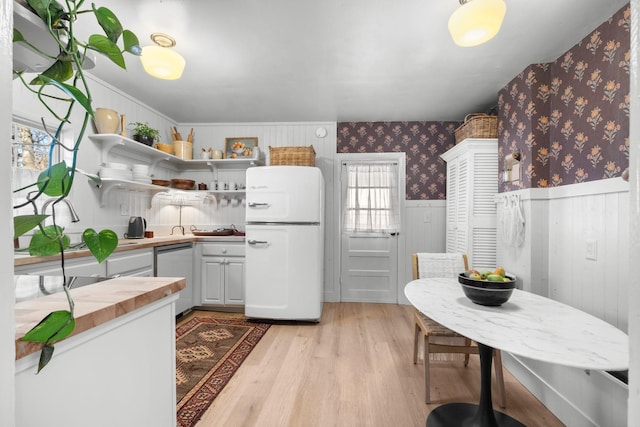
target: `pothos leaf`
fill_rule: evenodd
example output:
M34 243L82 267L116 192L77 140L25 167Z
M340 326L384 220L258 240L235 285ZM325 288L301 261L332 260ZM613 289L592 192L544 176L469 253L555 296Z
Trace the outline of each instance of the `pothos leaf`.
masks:
M68 248L70 244L70 240L68 236L63 234L63 229L60 227L51 225L44 227L43 231L38 229L33 235L29 244L29 254L33 256L48 256L55 255L61 252L60 243L58 242L62 242L62 249Z
M48 215L23 215L19 216L15 216L13 219L14 225L14 239L18 238L29 231L35 227L48 217Z
M61 90L68 96L79 103L90 116L94 119L94 113L92 108L91 103L85 94L77 88L73 86L63 83L59 82L48 77L43 75L39 76L46 84L50 84L57 87Z
M69 169L64 161L51 166L49 169L44 171L39 175L37 183L38 189L42 191L47 195L53 197L58 197L64 194L65 190L68 190L70 183Z
M38 367L37 373L39 373L49 362L52 358L54 351L54 346L50 344L45 344L42 348L41 350Z
M25 41L25 39L21 33L20 32L20 31L15 28L13 30L13 42L18 42Z
M135 34L129 30L124 30L123 34L124 50L134 55L139 56L141 55L142 50L139 44L139 40Z
M88 42L88 46L93 49L105 55L113 62L117 65L124 69L126 69L124 58L120 49L115 43L105 36L97 34L94 34L89 37Z
M58 310L50 313L20 339L23 341L41 343L48 343L60 340L68 336L73 330L75 326L75 320L69 310Z
M30 83L32 85L42 85L47 83L47 81L41 77L47 77L53 81L62 82L69 80L74 74L72 65L70 61L66 60L62 60L58 59L49 68L39 75L34 78Z
M118 244L118 237L116 233L109 229L102 230L98 233L92 229L86 229L82 236L85 243L90 251L99 263L108 258L111 253L115 250Z
M112 11L105 7L101 7L96 9L94 4L92 4L93 11L100 26L101 26L109 40L116 43L123 31L123 27L118 19Z
M27 0L27 2L31 8L35 11L46 25L48 21L48 14L51 14L51 19L52 27L56 27L60 18L64 17L66 13L61 5L57 1L47 0Z

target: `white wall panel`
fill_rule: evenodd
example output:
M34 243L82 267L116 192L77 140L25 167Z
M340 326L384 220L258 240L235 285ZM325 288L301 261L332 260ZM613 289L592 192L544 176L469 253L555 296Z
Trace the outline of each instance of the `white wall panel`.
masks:
M548 189L533 189L501 194L497 199L518 193L522 201L526 224L524 245L515 248L506 246L500 228L498 236L498 259L500 264L516 274L523 289L547 296L583 310L605 320L626 332L628 328L629 262L627 254L629 246L629 203L628 184L618 178ZM505 360L505 366L567 425L620 426L626 425L627 387L605 373L590 372L508 356ZM595 260L587 258L587 242L597 245Z
M446 224L446 201L442 200L419 201L405 200L405 246L399 250L400 263L398 264L404 273L404 280L400 279L398 299L399 303L404 304L409 304L403 292L404 284L412 280L412 265L411 256L413 253L424 252L436 253L445 252Z

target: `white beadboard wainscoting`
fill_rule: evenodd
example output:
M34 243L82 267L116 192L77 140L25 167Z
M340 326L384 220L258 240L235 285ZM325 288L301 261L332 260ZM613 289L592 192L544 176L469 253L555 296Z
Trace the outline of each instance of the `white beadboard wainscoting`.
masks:
M629 249L629 184L620 178L602 180L547 189L528 189L497 195L499 221L504 214L500 199L517 193L520 198L525 220L525 242L519 247L506 246L504 232L498 226L498 264L503 265L518 277L518 287L563 302L605 320L626 332L628 324ZM600 372L592 372L534 361L505 354L505 366L557 416L568 426L591 426L614 427L627 425L628 387L608 374Z
M404 240L404 248L399 248L399 273L405 277L399 277L398 290L398 304L410 304L404 293L405 284L412 280L412 265L411 254L422 252L445 252L446 232L446 200L440 200L405 200L404 205L405 210L404 215L405 222L403 226Z

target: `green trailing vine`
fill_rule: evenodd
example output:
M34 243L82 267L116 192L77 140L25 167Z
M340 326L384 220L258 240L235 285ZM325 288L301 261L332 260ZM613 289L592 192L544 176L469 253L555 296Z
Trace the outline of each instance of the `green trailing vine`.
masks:
M106 7L97 7L92 3L90 8L84 8L84 0L66 0L61 4L54 0L27 0L28 5L43 22L52 38L59 46L59 53L54 57L47 54L28 40L14 27L13 42L26 44L36 51L54 61L49 68L28 81L24 72L18 72L14 70L14 74L40 102L58 123L55 130L44 128L53 141L48 155L51 159L56 146L73 153L71 165L63 161L49 166L39 176L37 181L13 192L28 190L26 201L15 205L14 209L32 206L34 214L14 216L14 239L36 228L29 244L29 254L36 256L47 256L60 254L62 272L65 284L63 288L68 302L68 310L60 310L50 313L25 335L22 340L42 344L38 372L48 364L54 353L54 343L70 335L75 328L74 305L66 275L64 251L70 247L70 239L56 223L56 205L68 196L75 178L77 153L90 120L94 118L90 89L83 73L83 67L88 51L99 52L126 71L124 53L140 55L141 51L137 37L133 32L124 29L116 16ZM82 241L100 264L117 248L118 238L115 232L106 229L98 232L90 228L82 233ZM85 43L75 38L74 25L81 16L96 19L104 34L92 34ZM66 146L60 140L64 127L69 124L72 113L77 105L83 110L83 118L75 137L73 146ZM54 199L50 215L38 211L36 201L44 195ZM51 216L53 225L44 226L43 221Z

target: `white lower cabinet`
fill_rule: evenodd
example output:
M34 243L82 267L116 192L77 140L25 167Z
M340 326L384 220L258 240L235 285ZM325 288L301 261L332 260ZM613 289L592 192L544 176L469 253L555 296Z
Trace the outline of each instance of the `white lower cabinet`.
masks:
M114 253L105 261L99 264L93 256L84 256L80 258L69 259L65 260L65 271L67 276L98 277L129 276L141 276L152 277L154 264L152 248L146 248ZM46 275L62 275L62 270L60 261L53 261L49 262L14 267L15 274Z
M173 304L177 296L171 295L57 343L53 360L40 374L36 375L39 353L34 353L15 361L15 427L54 426L78 427L95 426L135 426L176 427L175 344L175 315ZM73 400L73 411L68 407L71 395Z
M242 306L245 302L244 292L245 274L244 242L226 242L222 243L197 243L196 251L199 262L199 268L196 274L197 293L199 288L200 304L204 306Z
M98 277L102 277L106 276L106 263L99 264L93 256L65 260L65 272L67 276ZM55 261L51 262L41 263L19 266L14 268L15 274L46 275L59 276L63 274L60 261Z

